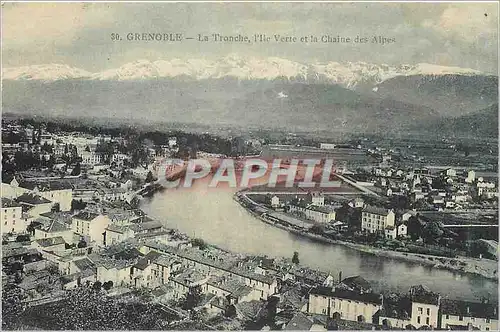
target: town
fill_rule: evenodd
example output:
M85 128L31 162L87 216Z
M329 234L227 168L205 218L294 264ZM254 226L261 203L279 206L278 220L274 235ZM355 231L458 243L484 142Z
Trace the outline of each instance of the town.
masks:
M259 256L230 251L207 242L203 237L190 236L168 226L168 214L163 221L150 216L141 209L143 201L165 189L158 185L157 162L165 158L243 157L257 155L263 158L332 158L338 162L329 188L304 188L279 184L273 188L263 185L251 186L234 193L235 204L243 206L249 215L282 230L323 243L347 246L363 252L479 276L498 282L498 178L494 158L469 166L435 166L476 152L451 142L440 142L449 159L431 160L442 153L427 155L403 141L400 145L378 144L368 139L358 139L354 142L322 142L286 134L279 140L257 135L228 137L181 132L144 132L131 128L108 128L22 119L2 119L2 327L6 329L101 329L306 330L439 329L498 330L497 297L466 300L443 295L424 285L415 284L404 292L375 288L363 275L347 275L314 269L302 263L300 251L291 251L289 257Z

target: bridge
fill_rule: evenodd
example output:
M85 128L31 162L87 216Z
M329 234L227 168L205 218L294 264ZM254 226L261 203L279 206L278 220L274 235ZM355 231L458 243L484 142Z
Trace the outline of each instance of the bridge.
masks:
M351 180L348 179L342 175L338 173L335 173L336 176L342 180L347 183L366 194L377 197L379 197L381 196L376 193L363 186L359 185L355 182Z

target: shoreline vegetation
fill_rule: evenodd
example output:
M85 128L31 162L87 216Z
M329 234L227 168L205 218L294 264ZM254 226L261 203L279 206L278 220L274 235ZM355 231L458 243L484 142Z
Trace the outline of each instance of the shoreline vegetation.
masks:
M249 213L254 217L272 226L282 229L299 236L305 237L313 241L338 245L342 245L360 252L390 259L395 259L427 266L438 269L442 269L465 274L480 276L487 279L498 281L498 273L497 275L498 262L490 259L479 259L460 256L451 258L447 257L424 254L397 251L382 249L367 245L354 243L340 240L334 240L321 235L308 232L302 229L298 229L291 226L286 226L268 219L261 214L255 212L250 209L244 204L242 204L237 191L232 198Z

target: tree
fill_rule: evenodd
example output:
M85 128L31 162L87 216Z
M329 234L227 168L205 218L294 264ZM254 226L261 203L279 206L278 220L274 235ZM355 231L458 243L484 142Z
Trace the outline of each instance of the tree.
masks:
M151 171L150 170L147 174L145 182L148 183L150 183L154 181L154 179L153 175Z
M106 290L108 290L112 288L113 287L113 283L110 279L110 281L104 282L103 287Z
M96 281L92 286L93 289L97 291L100 291L102 287L102 283L100 281Z
M79 162L77 162L71 173L72 176L76 176L80 175L81 171L81 166Z
M71 210L73 211L77 210L81 210L85 208L87 204L88 203L83 202L83 200L82 199L78 200L73 199L71 203Z
M6 284L2 290L2 329L7 330L21 329L21 327L17 325L20 324L20 316L23 310L21 301L22 299L21 289L11 284Z
M297 264L299 264L300 260L299 262L299 253L295 251L292 258L292 263Z
M86 241L82 238L81 238L77 245L77 248L83 248L87 247L87 245Z
M186 298L182 306L184 310L190 310L196 307L200 303L201 299L202 291L201 286L197 285L198 286L191 287L189 291L186 296Z
M191 241L192 246L197 247L201 250L205 250L208 246L204 240L202 239L196 238Z

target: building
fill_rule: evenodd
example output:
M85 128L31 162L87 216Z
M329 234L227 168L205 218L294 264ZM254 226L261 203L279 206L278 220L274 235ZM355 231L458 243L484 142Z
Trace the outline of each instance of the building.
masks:
M385 230L385 235L386 237L391 239L395 239L401 236L406 236L407 234L407 225L403 222L398 225L394 226L387 226Z
M260 299L260 293L255 289L251 287L246 285L235 278L230 277L230 276L226 274L221 276L214 276L209 279L204 288L204 292L216 295L217 296L222 296L228 299L230 304L236 304L240 302L251 301Z
M362 221L361 225L362 230L371 233L377 232L379 231L384 232L387 227L390 226L395 227L395 213L391 210L385 210L387 209L371 206L366 206L362 211Z
M410 290L410 298L412 303L411 312L411 323L414 327L419 328L423 326L427 326L431 328L438 328L438 317L440 302L440 295L432 292L425 287L420 285L421 286L413 286Z
M319 206L323 206L325 205L324 200L324 196L322 193L314 192L309 195L311 200L311 204L314 205Z
M440 315L440 329L463 329L487 331L498 331L498 307L497 303L481 303L464 301L443 299L441 302Z
M466 183L473 183L475 180L475 172L474 170L470 170L467 174L467 176L465 180Z
M336 145L337 144L327 143L320 143L320 149L326 149L328 150L335 149Z
M82 164L85 165L94 165L101 164L103 159L101 154L93 151L82 151L80 155L82 159Z
M15 179L11 184L12 186L20 188L25 192L31 192L47 199L53 202L58 204L60 211L71 211L71 203L73 198L72 193L73 186L66 180L51 180L40 182L32 181L28 181L22 180L18 182Z
M457 174L456 170L452 168L449 168L448 170L447 168L445 172L446 176L451 177L455 177Z
M384 300L383 308L379 311L379 324L388 329L394 329L403 330L411 325L411 301L409 297L405 296L394 299L389 298Z
M53 202L45 198L40 196L33 193L25 193L15 199L15 201L22 206L22 210L30 216L33 217L37 217L44 213L50 212L53 206Z
M382 308L383 300L382 295L375 293L361 293L345 289L333 289L329 287L317 286L310 291L309 296L308 313L326 315L335 319L341 319L360 322L373 322L375 314Z
M324 206L310 205L305 209L305 213L306 217L307 218L316 222L321 223L327 223L335 220L336 214L334 210L328 207Z
M271 197L271 206L274 208L276 208L280 206L280 200L278 196L275 195Z
M88 211L83 211L72 217L72 230L76 233L81 235L89 242L94 242L98 245L106 245L106 235L105 231L110 223L109 217L104 215Z
M26 231L27 226L22 214L22 206L17 202L13 200L6 198L1 197L1 202L1 231L2 235L6 233L20 233Z

